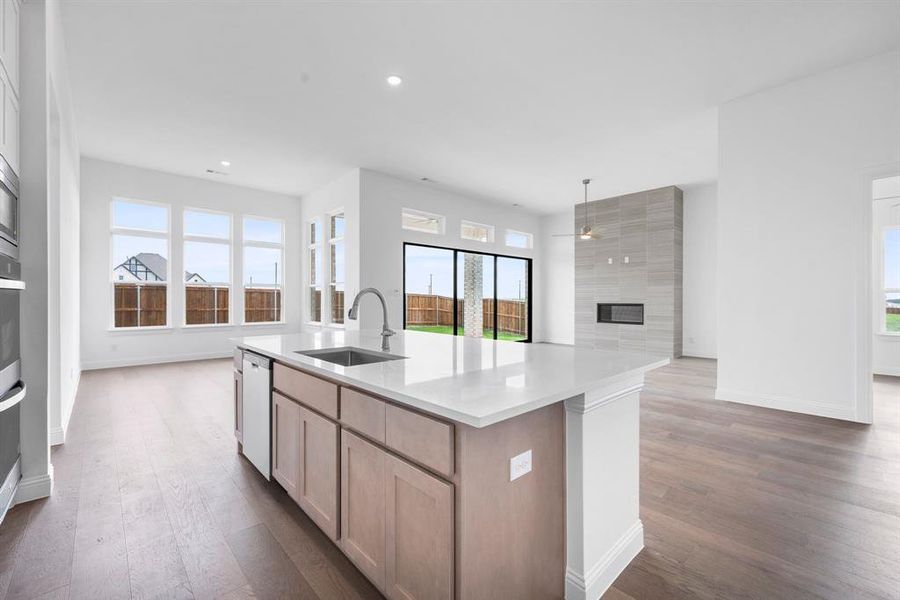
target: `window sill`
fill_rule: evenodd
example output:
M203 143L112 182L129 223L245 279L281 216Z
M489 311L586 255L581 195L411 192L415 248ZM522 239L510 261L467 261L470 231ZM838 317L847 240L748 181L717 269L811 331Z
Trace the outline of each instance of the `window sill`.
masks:
M174 330L174 328L169 326L147 326L145 327L111 327L106 330L110 333L118 334L139 333L169 332Z
M882 337L893 339L900 340L900 332L879 332L875 335Z
M239 326L244 327L269 326L281 326L286 325L286 321L278 321L248 322L244 322Z
M183 324L180 328L189 330L202 329L231 328L235 326L233 323L217 323L215 324Z

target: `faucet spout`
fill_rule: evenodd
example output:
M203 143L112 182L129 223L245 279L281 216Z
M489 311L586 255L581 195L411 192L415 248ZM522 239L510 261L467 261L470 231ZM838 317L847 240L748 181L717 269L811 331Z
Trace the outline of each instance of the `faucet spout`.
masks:
M367 294L374 294L381 302L383 312L382 341L382 350L386 351L390 351L389 337L395 335L395 331L390 329L388 323L388 313L386 300L382 293L377 288L369 287L362 290L356 294L348 313L348 318L352 320L357 320L359 312L359 304L362 297Z

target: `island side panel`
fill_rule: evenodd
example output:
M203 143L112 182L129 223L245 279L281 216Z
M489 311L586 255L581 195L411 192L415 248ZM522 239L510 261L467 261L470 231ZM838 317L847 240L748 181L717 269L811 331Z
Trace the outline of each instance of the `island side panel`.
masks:
M456 529L457 598L464 600L500 598L534 599L561 598L564 592L566 519L565 512L565 411L562 403L557 403L482 429L457 424L457 463L458 471ZM532 471L510 482L510 458L532 450Z
M567 503L567 541L566 600L595 600L601 596L643 547L643 529L639 514L639 396L643 383L643 374L619 379L566 401Z

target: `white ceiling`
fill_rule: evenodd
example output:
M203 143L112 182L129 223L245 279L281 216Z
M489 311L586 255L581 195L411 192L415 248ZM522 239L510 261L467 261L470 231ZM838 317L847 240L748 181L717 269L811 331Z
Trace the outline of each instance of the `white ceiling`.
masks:
M580 201L582 177L593 177L592 198L670 184L683 185L715 179L717 171L717 106L724 101L900 46L900 2L828 1L650 3L646 2L434 3L169 2L70 0L63 3L64 24L80 142L84 155L202 178L224 158L232 162L226 182L301 196L357 165L415 179L428 177L449 188L547 213ZM389 88L384 79L393 72L406 80L400 88Z

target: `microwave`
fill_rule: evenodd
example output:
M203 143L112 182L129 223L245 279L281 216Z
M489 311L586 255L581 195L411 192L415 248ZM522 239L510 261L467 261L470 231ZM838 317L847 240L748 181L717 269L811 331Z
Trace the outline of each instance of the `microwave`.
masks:
M19 180L9 164L4 158L0 155L0 253L15 259L19 258L18 243L18 229L19 223L18 218ZM6 277L4 273L0 272L0 277Z

